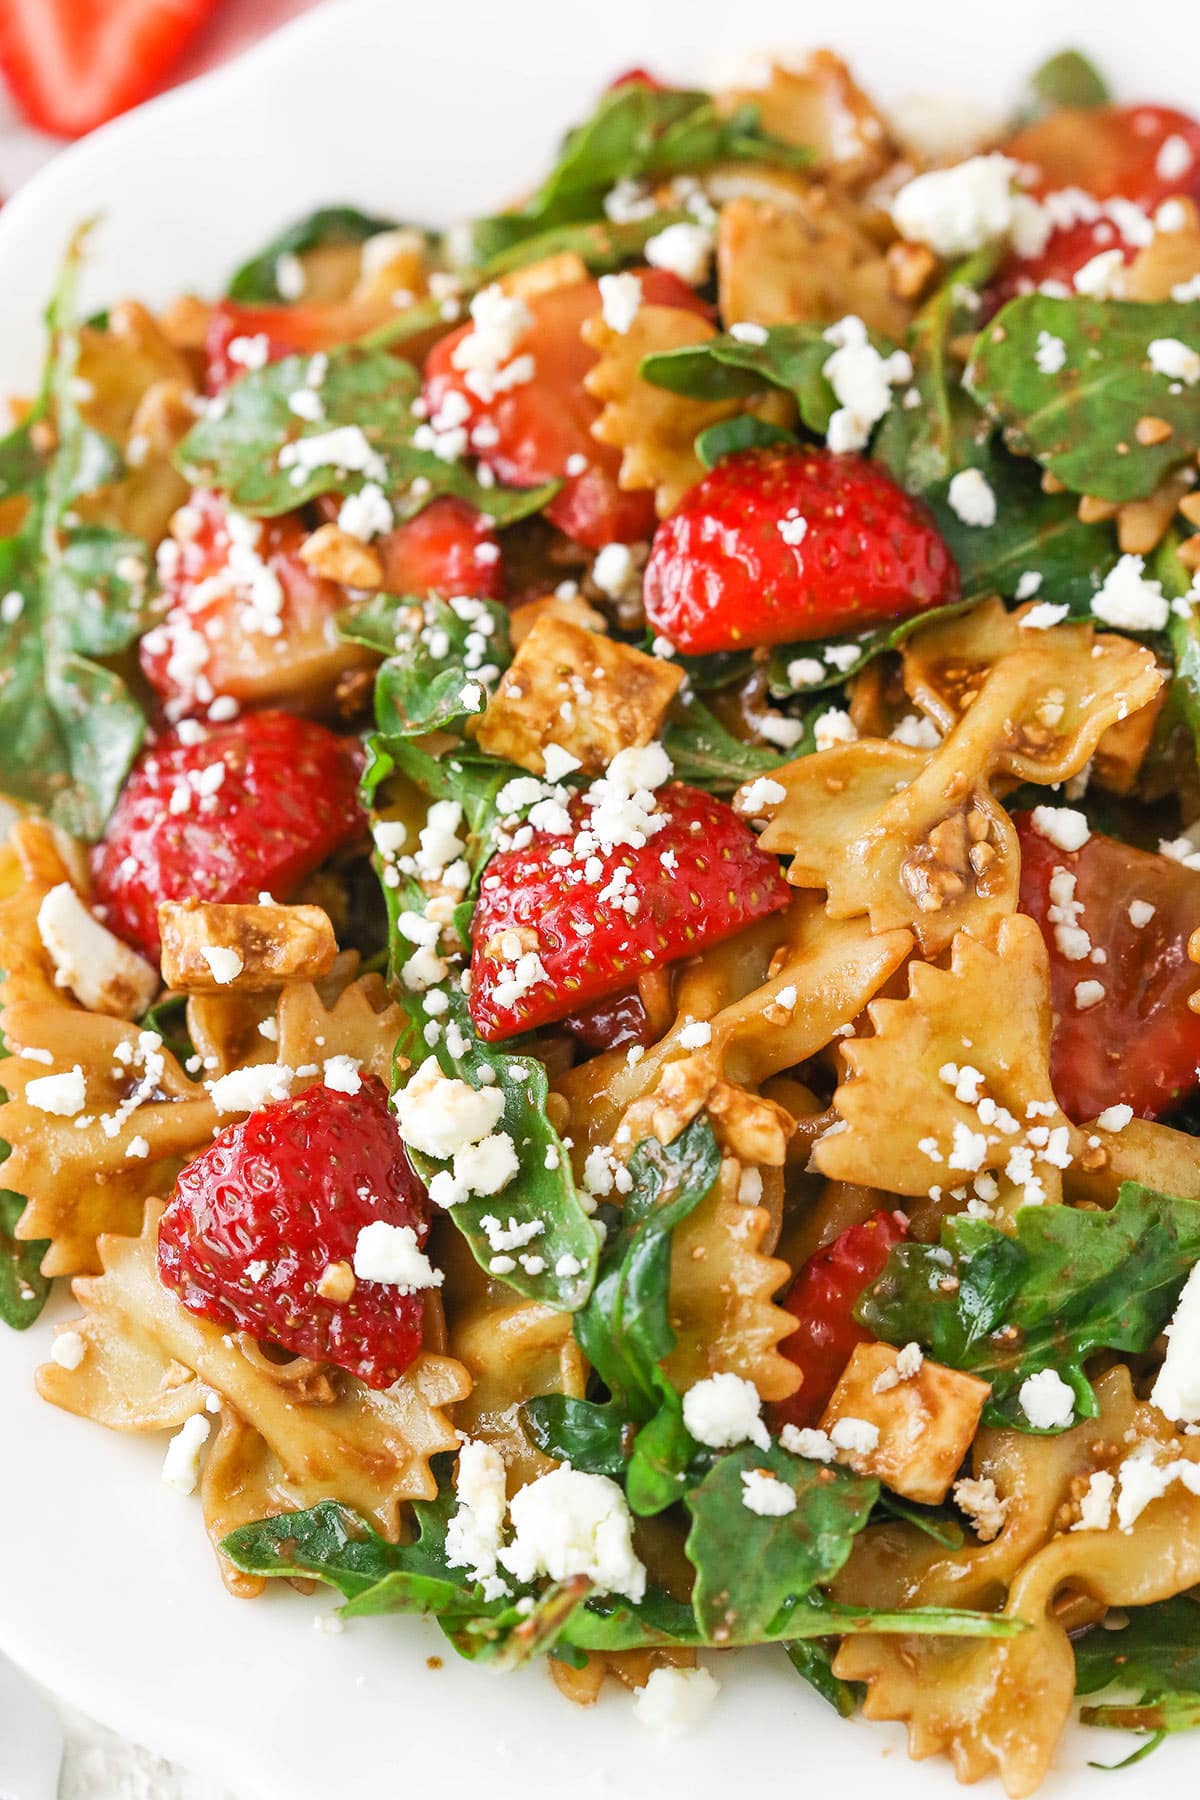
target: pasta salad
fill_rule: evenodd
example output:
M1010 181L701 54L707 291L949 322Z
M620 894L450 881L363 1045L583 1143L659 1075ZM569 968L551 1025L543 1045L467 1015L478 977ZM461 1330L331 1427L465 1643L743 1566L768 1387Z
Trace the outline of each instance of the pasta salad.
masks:
M302 218L235 272L225 296L78 316L79 234L49 307L45 374L0 447L0 781L11 829L0 857L1 1319L29 1328L62 1277L76 1299L36 1377L45 1401L115 1430L165 1434L163 1482L197 1502L229 1593L253 1598L280 1578L331 1586L345 1619L431 1615L460 1656L508 1669L538 1658L574 1702L623 1682L644 1725L677 1732L712 1705L724 1651L768 1644L839 1714L905 1722L912 1751L1027 1796L1041 1783L1078 1694L1086 1724L1141 1732L1135 1757L1200 1716L1200 124L1166 106L1120 103L1074 51L1044 64L1009 117L933 100L885 114L830 51L711 94L631 71L610 85L532 193L497 213L438 229L331 205Z

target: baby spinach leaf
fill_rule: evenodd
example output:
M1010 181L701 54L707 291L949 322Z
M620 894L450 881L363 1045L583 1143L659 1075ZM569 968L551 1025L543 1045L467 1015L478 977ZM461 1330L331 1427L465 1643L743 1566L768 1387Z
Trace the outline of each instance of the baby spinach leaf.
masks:
M855 636L844 636L773 648L765 667L770 691L776 697L815 693L840 685L881 654L899 649L912 634L925 626L968 611L975 601L968 600L941 607L935 607ZM800 683L793 676L794 665L801 659L822 663L825 672L819 681ZM813 746L807 734L802 746L790 755L796 755ZM830 662L825 654L834 651L834 659ZM852 661L848 655L851 649L856 653Z
M1019 1387L1030 1374L1050 1366L1074 1389L1076 1415L1094 1418L1098 1406L1083 1363L1094 1350L1145 1351L1170 1317L1188 1273L1200 1256L1200 1202L1166 1196L1134 1183L1124 1183L1116 1207L1109 1213L1077 1210L1067 1206L1021 1208L1013 1236L983 1221L957 1216L944 1224L940 1246L907 1244L894 1249L882 1276L857 1305L856 1316L877 1336L893 1344L919 1340L938 1361L991 1381L992 1393L984 1415L989 1422L1030 1430L1019 1402Z
M965 1534L960 1524L945 1507L920 1505L885 1490L881 1493L876 1515L882 1519L892 1518L902 1520L948 1549L960 1549L965 1541Z
M1110 88L1090 60L1077 50L1066 49L1048 58L1030 75L1026 94L1019 109L1018 117L1020 124L1030 124L1049 113L1064 107L1089 108L1106 104L1111 98Z
M532 1442L546 1454L583 1472L607 1475L617 1480L624 1477L628 1461L629 1418L614 1402L602 1403L556 1394L539 1396L525 1403L520 1410L521 1425Z
M786 324L767 328L765 343L748 343L727 333L701 343L647 356L640 365L640 375L649 382L693 399L718 400L749 397L777 387L794 395L806 429L824 437L838 402L822 371L835 347L819 324ZM870 341L886 356L895 346L873 333Z
M1166 717L1170 725L1182 724L1190 733L1200 762L1200 619L1194 605L1172 610L1168 628L1174 671L1168 697ZM1192 578L1178 558L1179 538L1173 530L1165 537L1154 558L1153 575L1160 583L1165 596L1172 600L1180 599L1189 593Z
M801 740L786 753L736 738L698 698L693 695L677 703L663 731L662 741L672 761L677 779L715 794L727 794L757 774L768 773L815 747L809 723Z
M559 225L525 238L491 257L478 272L477 281L482 284L499 279L515 270L556 255L577 254L591 273L600 274L613 271L640 256L648 240L672 224L688 221L692 215L680 210L653 211L647 218L620 222L597 220Z
M1116 1632L1096 1626L1075 1641L1076 1694L1088 1696L1112 1685L1160 1694L1182 1692L1194 1695L1200 1691L1200 1604L1184 1595L1151 1605L1130 1609L1126 1626Z
M340 636L386 655L377 677L374 700L378 725L390 737L418 736L439 729L453 729L482 707L465 705L462 694L473 685L485 695L512 658L508 611L498 603L470 598L443 600L432 596L425 600L378 595L364 606L344 614L339 621Z
M738 454L746 450L783 444L795 446L799 441L793 433L748 413L737 415L707 427L697 435L694 446L698 457L706 469L711 469L725 456Z
M969 391L1002 427L1009 449L1033 458L1073 492L1121 502L1148 497L1171 470L1195 455L1200 445L1200 411L1195 388L1152 369L1148 352L1151 341L1171 338L1200 349L1194 304L1103 301L1077 296L1061 299L1037 293L1012 299L980 335L965 377ZM1139 444L1137 424L1147 416L1166 421L1171 431L1161 443ZM1038 352L1051 339L1065 346L1062 367L1053 371L1039 367Z
M472 261L484 262L528 236L559 224L602 217L606 192L620 180L659 181L719 162L750 160L797 168L811 161L811 152L785 143L760 131L757 107L747 104L722 117L710 96L700 91L652 88L639 82L607 90L592 116L569 133L555 165L538 191L520 208L474 221Z
M25 1198L8 1190L0 1190L0 1321L16 1330L24 1330L36 1321L44 1307L52 1286L51 1280L41 1274L41 1263L49 1246L47 1242L19 1240L14 1236L17 1223L26 1205ZM7 1157L8 1146L0 1146Z
M379 350L358 345L330 351L317 389L324 412L318 420L299 419L289 406L290 397L307 386L313 358L296 354L239 377L221 398L221 403L191 429L176 452L176 463L189 480L225 491L239 508L256 516L277 516L329 491L353 492L372 479L386 490L399 518L411 517L435 496L453 493L504 525L537 511L558 491L558 482L523 490L482 486L465 461L447 461L412 442L422 422L413 415L412 403L420 394L421 378L415 367Z
M775 1443L765 1452L749 1444L720 1457L706 1477L685 1499L692 1521L685 1549L697 1573L692 1603L703 1638L712 1644L771 1637L780 1619L800 1612L807 1597L841 1570L879 1495L879 1483L840 1468L800 1460ZM795 1498L794 1510L779 1516L764 1516L747 1508L743 1476L759 1470L774 1476Z
M314 249L343 244L358 244L379 233L393 228L395 221L368 215L349 205L335 205L315 209L285 228L260 251L240 266L231 279L227 290L228 298L243 304L277 303L285 298L279 286L278 265L281 257L302 255Z
M639 1426L625 1470L630 1507L639 1514L658 1513L682 1495L690 1468L703 1453L684 1425L681 1399L659 1366L676 1344L668 1306L672 1231L711 1191L719 1173L720 1153L708 1118L701 1113L669 1147L649 1137L637 1146L627 1166L633 1184L623 1203L621 1228L607 1243L592 1296L575 1320L575 1337L612 1398L604 1421L610 1429L616 1419Z
M805 1681L844 1718L850 1718L858 1711L866 1691L865 1684L846 1682L833 1673L833 1656L836 1645L818 1639L787 1642L784 1647L792 1665Z
M635 1603L619 1595L590 1596L573 1617L564 1635L575 1648L588 1652L654 1648L672 1645L696 1645L700 1641L691 1604L676 1599L650 1584L641 1601Z

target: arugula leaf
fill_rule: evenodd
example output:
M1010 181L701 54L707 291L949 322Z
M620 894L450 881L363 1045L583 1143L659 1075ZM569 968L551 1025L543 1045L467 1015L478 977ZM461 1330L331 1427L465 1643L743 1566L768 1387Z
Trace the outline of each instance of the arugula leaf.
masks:
M1171 470L1195 455L1200 445L1200 411L1194 390L1151 369L1147 346L1155 339L1181 339L1194 347L1200 345L1192 303L1099 301L1079 296L1061 299L1037 293L1012 299L978 338L965 378L968 389L1002 429L1010 450L1032 457L1073 492L1121 502L1148 497ZM1062 341L1066 353L1062 369L1048 373L1038 366L1037 352L1044 335ZM1172 429L1162 443L1140 445L1135 431L1145 416L1162 418Z
M690 90L653 88L638 82L607 90L591 117L568 134L558 160L542 185L521 208L477 220L472 225L472 260L484 262L530 235L564 223L602 217L605 194L619 180L659 181L719 162L750 160L797 168L811 162L811 152L780 141L760 131L757 106L745 105L722 117L709 94Z
M41 1274L41 1263L49 1246L47 1242L17 1240L14 1235L16 1225L26 1205L25 1198L9 1190L0 1190L0 1321L15 1330L24 1330L34 1323L42 1311L51 1290L52 1281ZM7 1157L8 1146L0 1146Z
M969 1371L993 1383L984 1419L1026 1431L1032 1430L1019 1404L1019 1386L1032 1372L1052 1366L1073 1389L1077 1416L1094 1418L1098 1406L1083 1363L1094 1350L1145 1351L1170 1317L1188 1273L1200 1256L1200 1202L1166 1196L1134 1183L1124 1183L1112 1212L1080 1211L1067 1206L1020 1209L1013 1236L985 1222L958 1216L944 1223L940 1246L908 1244L894 1248L882 1276L855 1308L856 1317L877 1336L897 1345L915 1338L942 1364Z
M719 1174L720 1154L708 1116L700 1114L669 1147L649 1137L636 1146L627 1166L632 1183L621 1210L621 1229L610 1236L591 1298L575 1318L575 1336L597 1376L610 1391L608 1445L613 1417L639 1425L625 1471L628 1500L636 1514L658 1513L681 1496L690 1466L703 1453L683 1425L682 1400L659 1366L677 1341L669 1319L670 1248L672 1230L708 1196ZM539 1410L537 1401L529 1403L532 1414Z
M879 1482L840 1468L804 1461L773 1443L767 1452L749 1444L720 1457L704 1480L685 1499L693 1520L685 1548L697 1574L692 1602L703 1638L714 1643L770 1636L782 1615L789 1617L815 1589L832 1579L843 1566L879 1495ZM769 1471L795 1495L795 1509L781 1516L762 1516L745 1506L743 1476L755 1470Z
M1112 97L1108 85L1089 59L1077 50L1066 49L1047 59L1031 75L1018 115L1019 124L1029 124L1062 107L1089 108L1106 104Z
M697 456L706 469L711 469L725 456L738 454L746 450L781 444L795 446L799 441L793 433L751 414L736 415L707 427L697 435L694 446Z
M523 490L482 486L463 461L447 461L412 442L421 422L411 412L422 382L416 368L379 350L358 345L330 351L318 390L324 413L319 420L300 420L289 406L289 397L306 386L313 359L306 355L292 355L239 377L222 398L225 404L196 423L175 452L176 465L193 484L214 486L229 494L237 508L265 518L288 512L325 492L351 493L372 479L385 488L400 519L411 517L436 495L454 494L505 525L539 510L558 490L559 482ZM371 458L351 455L351 460L370 461L367 469L295 461L305 440L321 441L343 428L352 429L369 444Z
M277 303L285 299L278 282L278 262L285 256L298 256L314 249L343 244L358 244L379 233L394 228L395 221L365 214L350 205L335 205L315 209L282 230L260 251L241 265L231 279L227 291L228 298L243 304Z
M976 603L970 599L924 611L854 636L844 636L778 647L772 650L765 666L770 693L779 698L800 694L815 694L842 684L880 654L899 649L912 634L929 624L957 616ZM794 681L790 671L797 659L815 660L824 664L826 672L820 681L801 685ZM854 661L842 655L831 662L826 661L826 651L845 652L852 648L856 653ZM802 747L790 755L800 754L813 747L807 733Z
M815 748L810 721L805 721L805 733L794 748L785 753L735 738L700 699L691 695L676 704L662 734L662 742L672 761L677 779L715 794L727 794L755 775L772 771Z
M1074 1641L1077 1695L1090 1695L1112 1685L1160 1694L1171 1692L1200 1693L1200 1604L1185 1595L1128 1611L1129 1624L1117 1632L1096 1626Z
M999 259L999 250L991 245L957 266L918 313L910 329L906 346L913 362L913 382L920 404L894 404L882 422L872 452L908 491L919 494L977 462L992 427L961 382L962 369L951 348L955 341L978 328L979 291L986 285Z
M823 372L826 361L836 348L820 325L794 323L766 328L766 342L750 344L728 334L643 358L639 372L648 382L691 398L713 400L749 397L777 387L793 394L806 429L824 437L838 402ZM885 356L896 348L877 333L870 333L870 342Z
M378 727L389 736L418 736L439 729L454 728L479 707L467 708L461 697L471 683L487 691L512 657L508 610L498 603L470 598L443 600L433 596L423 600L382 594L340 617L338 630L343 638L384 654L387 659L377 676L374 699Z
M71 248L48 316L52 351L43 389L56 420L57 448L36 479L19 533L0 542L0 586L9 616L0 628L0 789L36 807L71 834L89 840L98 837L144 734L144 717L119 676L94 659L114 656L127 649L147 623L147 582L152 559L141 540L99 527L66 527L71 501L113 475L120 462L111 444L83 424L72 390L79 345L73 310L80 241Z

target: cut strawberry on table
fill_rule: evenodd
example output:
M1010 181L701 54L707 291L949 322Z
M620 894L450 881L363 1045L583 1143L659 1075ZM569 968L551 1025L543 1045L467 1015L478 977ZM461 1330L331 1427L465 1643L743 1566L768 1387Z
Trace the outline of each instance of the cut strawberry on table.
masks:
M1200 971L1188 956L1188 940L1200 922L1200 873L1170 859L1093 832L1076 852L1065 852L1035 827L1033 814L1015 815L1021 850L1020 909L1035 918L1043 931L1049 956L1055 1022L1051 1058L1052 1086L1066 1114L1079 1123L1090 1121L1111 1105L1126 1104L1143 1118L1159 1115L1192 1093L1200 1082L1200 1016L1188 1003L1200 987Z
M441 339L426 359L424 396L433 418L448 417L471 428L473 446L497 480L512 487L531 487L553 479L563 479L563 488L544 510L551 522L575 541L592 548L649 537L654 527L654 500L648 491L624 492L618 484L621 450L597 443L591 431L601 409L582 384L597 358L579 336L584 322L602 309L599 283L587 280L531 297L525 303L532 323L514 340L503 364L506 369L528 356L533 362L527 379L498 385L485 400L470 379L472 371L456 366L456 351L475 327L467 325ZM638 270L646 303L707 311L680 278L665 270Z
M77 138L152 95L205 22L218 10L219 0L7 0L0 8L0 66L16 104L30 124L55 135Z
M157 903L196 897L204 902L250 903L264 890L281 900L335 852L366 833L366 823L356 792L362 756L357 742L339 738L319 724L276 711L248 714L229 723L166 733L141 754L125 784L102 842L92 852L92 870L97 899L106 907L110 928L157 960L160 950Z
M662 822L637 844L619 843L606 853L591 847L593 813L581 797L571 803L572 834L559 836L538 829L524 849L500 852L488 865L472 924L470 1014L482 1038L493 1041L577 1014L600 999L626 990L640 973L696 953L786 905L792 895L775 858L761 850L751 830L723 803L684 785L670 785L657 793L655 815Z
M201 489L176 516L177 538L159 550L159 568L170 609L165 620L142 637L138 653L145 678L168 703L173 719L207 707L219 695L244 703L274 702L295 707L327 706L340 672L362 660L353 647L338 641L332 625L348 601L343 587L312 574L298 554L309 532L296 514L262 522L231 513L221 495Z
M182 1171L161 1222L158 1246L159 1276L192 1313L314 1360L334 1363L375 1388L387 1387L402 1375L422 1348L423 1293L377 1280L354 1279L353 1268L360 1231L378 1223L409 1230L418 1250L429 1236L430 1202L408 1160L381 1082L368 1076L354 1095L317 1085L292 1099L279 1101L228 1129Z
M926 507L903 491L880 467L861 458L820 449L771 449L748 451L725 459L685 494L679 506L658 527L645 573L644 602L651 627L686 654L703 654L816 639L901 618L958 599L958 570Z
M864 1291L880 1277L892 1248L908 1237L908 1224L903 1214L881 1210L862 1223L849 1227L803 1265L781 1303L798 1318L797 1330L779 1343L779 1350L802 1370L802 1385L794 1395L770 1407L772 1429L779 1431L786 1423L806 1428L817 1424L856 1346L870 1340L870 1334L854 1319L853 1308Z

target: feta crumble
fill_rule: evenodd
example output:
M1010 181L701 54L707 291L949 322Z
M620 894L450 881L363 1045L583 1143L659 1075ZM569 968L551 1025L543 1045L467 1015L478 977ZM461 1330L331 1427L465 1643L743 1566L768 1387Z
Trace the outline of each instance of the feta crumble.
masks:
M357 1280L378 1282L395 1288L402 1297L424 1289L441 1287L444 1277L442 1271L434 1269L425 1253L419 1247L415 1230L410 1226L399 1226L376 1219L359 1231L353 1255L353 1269Z
M636 1692L633 1703L634 1717L646 1728L668 1739L679 1737L693 1730L708 1713L719 1691L719 1684L708 1669L701 1667L689 1668L664 1666L652 1669L645 1684Z
M1054 1369L1044 1368L1029 1376L1022 1382L1019 1392L1019 1404L1030 1424L1041 1431L1068 1428L1074 1421L1074 1392Z
M761 1417L761 1399L753 1382L726 1371L701 1380L692 1385L683 1396L683 1417L688 1430L699 1443L718 1449L731 1448L748 1440L764 1451L770 1446L770 1436Z
M645 1595L647 1572L633 1550L633 1520L619 1484L605 1476L582 1473L564 1464L520 1489L511 1502L510 1513L515 1535L512 1544L499 1552L498 1560L520 1581L530 1581L542 1573L559 1582L580 1574L591 1578L599 1593L619 1593L637 1602Z

